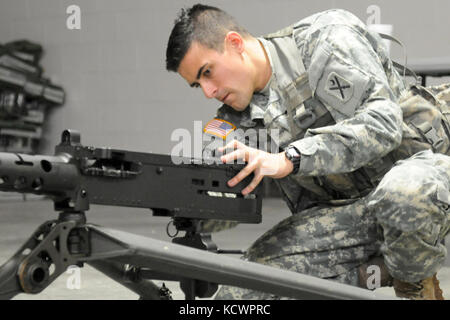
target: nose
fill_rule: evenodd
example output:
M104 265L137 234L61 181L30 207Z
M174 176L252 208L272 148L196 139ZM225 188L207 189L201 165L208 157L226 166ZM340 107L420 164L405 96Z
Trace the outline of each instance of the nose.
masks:
M216 86L210 82L208 81L209 82L204 82L201 86L204 94L207 98L212 99L210 98L215 98L218 90Z

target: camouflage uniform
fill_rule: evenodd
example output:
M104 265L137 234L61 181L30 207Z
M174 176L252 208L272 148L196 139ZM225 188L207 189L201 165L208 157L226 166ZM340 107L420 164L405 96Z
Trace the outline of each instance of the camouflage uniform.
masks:
M273 73L268 85L260 93L255 93L249 107L244 112L236 112L226 105L219 109L218 117L231 122L242 128L258 128L277 129L280 135L271 138L280 151L293 144L302 154L299 172L277 181L293 215L269 230L250 247L244 259L357 286L357 268L372 256L383 253L390 274L403 281L414 282L435 274L447 255L441 241L449 231L450 179L450 158L432 151L448 153L449 142L447 137L438 141L433 134L442 128L425 131L430 143L414 148L400 148L405 129L410 140L415 142L415 132L405 125L400 101L407 93L403 80L395 69L379 36L368 31L363 23L350 13L342 10L329 10L309 17L275 34L259 39L268 53ZM267 294L244 289L223 286L217 295L218 299L259 299L272 298Z

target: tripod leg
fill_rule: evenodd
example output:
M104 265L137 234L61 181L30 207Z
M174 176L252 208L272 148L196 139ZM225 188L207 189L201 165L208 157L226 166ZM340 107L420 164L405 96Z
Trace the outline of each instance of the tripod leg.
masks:
M61 222L55 220L46 222L40 226L12 258L0 267L0 299L10 299L20 293L37 293L42 291L71 265L78 263L69 253L67 246L67 241L70 231L77 224L71 221Z
M141 300L171 300L170 294L164 289L159 287L150 280L143 279L137 275L133 271L127 270L126 265L117 262L105 260L95 260L87 262L87 263L102 273L139 295Z
M16 276L17 272L17 268L20 263L20 257L13 256L10 260L5 263L0 269L0 300L5 300L12 299L16 295L23 292L19 282Z

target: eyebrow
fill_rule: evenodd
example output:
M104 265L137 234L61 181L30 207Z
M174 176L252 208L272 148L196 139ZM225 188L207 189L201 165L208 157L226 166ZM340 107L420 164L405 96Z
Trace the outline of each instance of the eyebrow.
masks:
M207 63L204 64L204 65L199 68L196 78L196 80L200 79L200 77L202 73L204 68L206 67ZM193 83L189 85L192 87L193 87L197 84L198 84L197 82L193 82Z

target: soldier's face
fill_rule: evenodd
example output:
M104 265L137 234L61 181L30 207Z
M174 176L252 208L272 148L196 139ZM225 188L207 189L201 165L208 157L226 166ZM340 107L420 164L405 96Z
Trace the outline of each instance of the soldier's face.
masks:
M230 106L237 111L242 111L247 107L253 95L254 89L250 71L241 52L232 46L225 44L223 52L219 52L208 48L194 41L179 66L178 73L187 81L190 86L195 88L200 87L207 98L214 98Z

